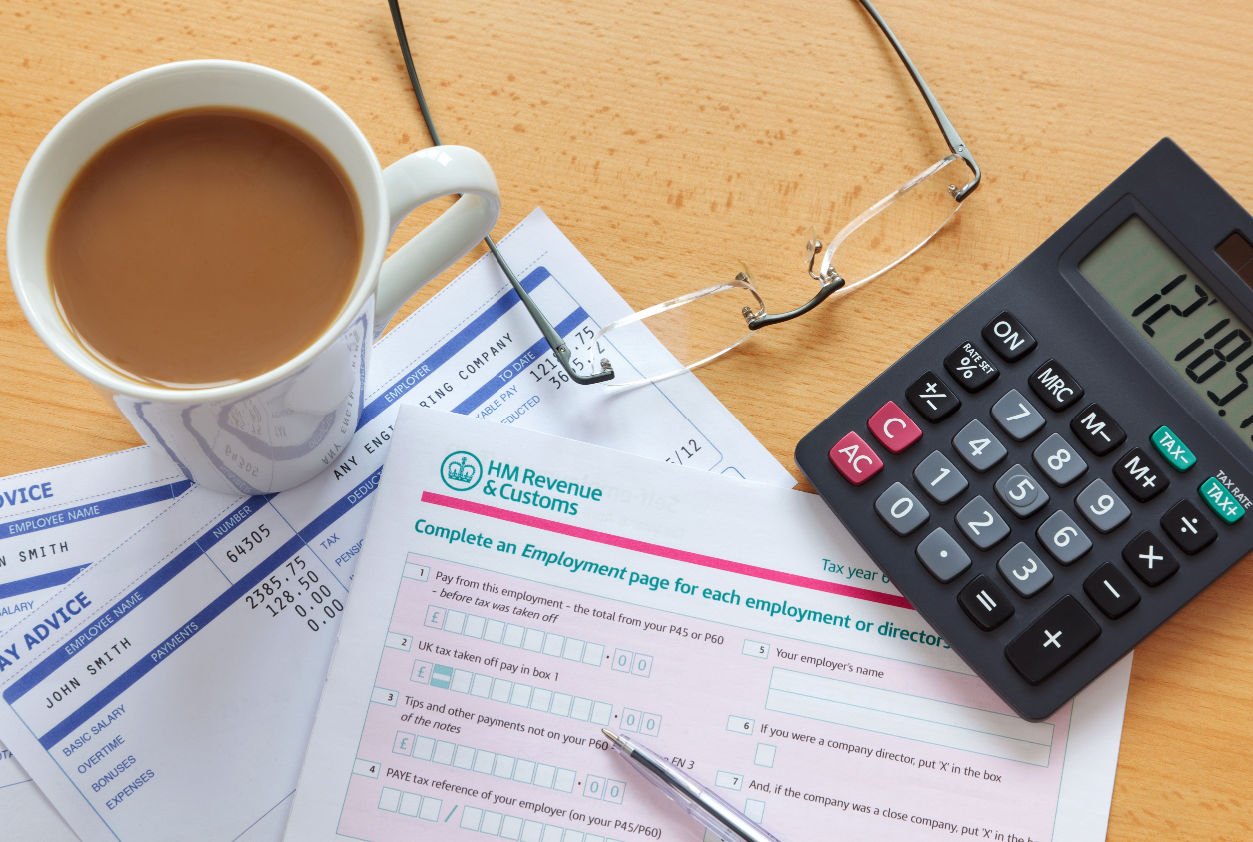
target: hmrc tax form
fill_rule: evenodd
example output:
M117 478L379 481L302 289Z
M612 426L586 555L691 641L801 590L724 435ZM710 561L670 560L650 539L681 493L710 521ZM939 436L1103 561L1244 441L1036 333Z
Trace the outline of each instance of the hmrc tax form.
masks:
M276 497L235 498L187 486L163 457L146 448L0 481L0 607L7 630L0 635L0 736L76 832L86 840L276 839L280 836L391 433L398 400L505 424L535 427L710 471L790 485L792 478L692 376L617 394L567 383L537 330L491 260L481 260L375 346L358 437L324 476ZM586 342L595 327L626 314L628 306L538 210L501 241L523 283L571 342ZM70 837L7 751L0 768L0 831L5 839ZM620 363L664 351L645 333L621 350Z
M606 726L656 748L783 840L960 840L1092 842L1104 840L1130 667L1125 660L1045 722L1020 720L924 623L814 495L675 468L630 454L404 405L315 724L287 830L290 842L440 840L444 842L699 842L704 830L611 751L599 730Z

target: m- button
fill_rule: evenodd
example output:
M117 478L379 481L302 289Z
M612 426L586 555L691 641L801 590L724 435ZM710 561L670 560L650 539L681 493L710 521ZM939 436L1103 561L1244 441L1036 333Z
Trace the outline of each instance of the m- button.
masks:
M1032 389L1053 411L1059 411L1069 406L1082 397L1084 390L1069 372L1054 359L1049 359L1035 370L1029 381Z

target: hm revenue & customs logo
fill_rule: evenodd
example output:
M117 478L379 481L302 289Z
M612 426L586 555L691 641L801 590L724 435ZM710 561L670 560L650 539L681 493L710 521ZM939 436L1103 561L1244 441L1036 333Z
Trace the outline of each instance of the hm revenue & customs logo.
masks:
M467 451L456 451L446 456L441 466L441 478L448 487L457 491L468 491L476 487L482 478L483 470L482 464L478 457Z

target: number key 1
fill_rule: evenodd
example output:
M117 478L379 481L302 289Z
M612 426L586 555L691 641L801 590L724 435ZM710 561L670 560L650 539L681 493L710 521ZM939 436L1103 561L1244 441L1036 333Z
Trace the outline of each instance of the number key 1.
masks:
M914 477L925 492L939 503L946 503L961 494L968 486L967 480L946 456L939 451L934 451L914 468Z

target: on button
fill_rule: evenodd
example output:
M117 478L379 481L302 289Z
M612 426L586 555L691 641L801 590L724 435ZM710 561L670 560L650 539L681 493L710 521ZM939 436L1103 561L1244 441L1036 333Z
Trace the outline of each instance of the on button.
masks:
M1028 354L1037 344L1035 339L1024 327L1018 319L1006 311L997 316L983 328L981 334L985 341L1005 360L1012 362Z

